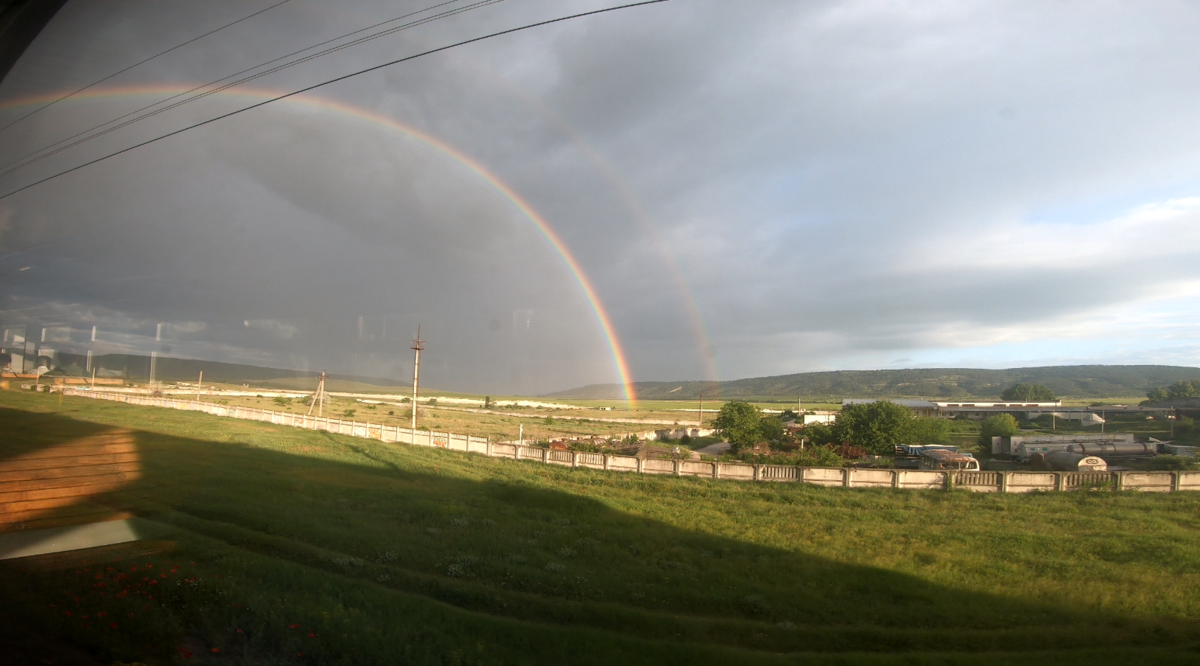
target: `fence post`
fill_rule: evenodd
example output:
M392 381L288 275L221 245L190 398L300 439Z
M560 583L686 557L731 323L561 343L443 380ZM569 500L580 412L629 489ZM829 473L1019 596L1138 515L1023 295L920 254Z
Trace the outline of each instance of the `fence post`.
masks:
M1000 471L999 474L1000 485L999 490L1000 493L1009 493L1010 472L1006 471Z
M549 450L550 449L546 448L541 450L541 462L545 463L549 462L548 458Z
M1179 471L1172 471L1171 492L1179 492L1181 485L1181 477L1182 473Z
M949 491L953 489L954 485L954 472L946 471L944 474L944 490Z
M490 436L488 436L486 440L486 455L489 457L494 457L494 452L493 445L490 441Z
M755 481L761 481L761 466L756 464L757 465L753 465L753 475L752 479Z
M644 459L640 458L637 458L637 473L644 473Z
M603 454L603 469L606 471L610 470L610 454Z
M900 488L900 470L893 469L892 473L891 488Z
M673 461L673 471L675 476L681 476L682 466L682 461L677 459Z
M1065 474L1062 472L1055 472L1055 490L1060 492L1064 491L1065 487Z
M577 451L571 451L571 467L574 468L578 467L578 455L579 455Z
M1124 490L1125 472L1115 472L1115 490L1120 491Z
M715 461L711 464L713 464L713 479L720 479L720 473L721 463Z
M851 468L846 468L842 468L843 478L843 487L848 488L852 488Z

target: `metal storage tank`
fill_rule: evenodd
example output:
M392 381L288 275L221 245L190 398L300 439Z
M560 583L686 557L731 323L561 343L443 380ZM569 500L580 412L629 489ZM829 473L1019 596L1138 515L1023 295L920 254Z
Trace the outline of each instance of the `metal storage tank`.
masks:
M1044 455L1045 463L1052 469L1058 471L1100 472L1108 471L1107 462L1099 457L1066 451L1053 451Z
M1127 456L1156 455L1156 448L1153 444L1138 442L1102 442L1100 443L1077 443L1069 445L1066 450L1073 453L1095 456L1114 456L1118 457Z

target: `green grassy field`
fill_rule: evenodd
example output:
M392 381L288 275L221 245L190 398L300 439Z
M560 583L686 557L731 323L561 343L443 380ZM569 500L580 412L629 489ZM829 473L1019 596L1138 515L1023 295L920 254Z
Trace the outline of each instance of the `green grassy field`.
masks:
M187 412L0 390L0 460L114 428L131 429L142 459L142 478L93 501L148 517L164 530L149 543L103 549L52 565L0 562L0 627L21 637L10 645L71 644L98 663L431 664L799 663L938 664L1194 664L1200 657L1200 494L1157 495L1102 492L1018 496L834 488L616 474L395 445Z

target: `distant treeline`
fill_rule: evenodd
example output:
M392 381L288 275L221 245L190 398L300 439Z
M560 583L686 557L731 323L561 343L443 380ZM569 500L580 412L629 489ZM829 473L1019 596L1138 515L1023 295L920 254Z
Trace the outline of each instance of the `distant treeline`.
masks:
M1098 398L1140 396L1153 387L1166 385L1200 376L1200 368L1151 365L1128 366L1112 365L1088 365L1084 366L1055 366L1007 369L922 369L816 372L715 382L688 381L678 382L636 382L634 388L639 399L698 399L702 390L705 397L750 400L794 400L799 396L814 401L859 397L932 398L962 399L969 398L999 398L1003 391L1019 383L1044 385L1061 397ZM591 399L620 399L624 395L617 384L600 384L554 393L544 397Z

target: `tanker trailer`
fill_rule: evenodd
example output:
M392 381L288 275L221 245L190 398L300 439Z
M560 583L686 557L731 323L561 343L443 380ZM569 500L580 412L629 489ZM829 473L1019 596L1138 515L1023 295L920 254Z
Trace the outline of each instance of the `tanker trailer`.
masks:
M1052 470L1072 472L1103 472L1108 471L1108 463L1099 457L1066 451L1053 451L1044 455L1045 462Z
M1156 447L1150 443L1122 441L1114 442L1078 443L1072 444L1065 449L1069 452L1090 456L1113 457L1122 457L1156 455Z

